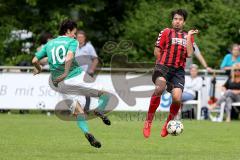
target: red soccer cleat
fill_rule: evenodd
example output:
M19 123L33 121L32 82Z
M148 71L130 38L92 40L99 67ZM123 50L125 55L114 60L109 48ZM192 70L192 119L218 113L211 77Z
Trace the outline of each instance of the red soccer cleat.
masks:
M144 137L147 138L150 136L151 132L151 128L152 122L150 122L146 120L144 124L143 133Z
M163 137L166 137L168 134L167 130L167 126L168 122L165 122L165 123L162 128L161 133L162 138Z

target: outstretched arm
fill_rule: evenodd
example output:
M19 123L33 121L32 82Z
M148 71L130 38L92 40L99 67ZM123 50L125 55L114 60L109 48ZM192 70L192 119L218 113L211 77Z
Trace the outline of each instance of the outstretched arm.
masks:
M196 56L197 58L204 67L208 72L212 72L212 68L210 66L209 68L203 56L201 55L203 54L197 54Z
M40 61L44 59L47 55L46 49L46 45L42 46L44 47L40 47L42 48L36 53L34 58L32 59L32 63L34 66L33 74L35 75L40 73L42 70L42 69Z
M34 66L33 74L35 75L40 73L42 70L42 68L37 57L36 56L32 59L32 63Z
M198 32L198 30L191 30L188 32L187 39L187 54L189 58L192 54L193 52L193 45L192 38L193 34L197 34Z

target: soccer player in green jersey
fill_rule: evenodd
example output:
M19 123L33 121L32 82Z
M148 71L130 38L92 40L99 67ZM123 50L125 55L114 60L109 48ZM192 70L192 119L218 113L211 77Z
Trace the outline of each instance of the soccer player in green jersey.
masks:
M101 143L89 132L88 127L86 120L86 115L81 107L85 106L76 97L81 97L76 95L90 96L95 97L99 97L98 103L98 107L94 111L95 115L101 118L106 125L110 125L110 121L104 113L107 105L109 105L109 101L117 104L118 100L114 95L103 90L99 84L86 83L83 78L89 78L85 72L81 69L75 59L75 52L78 46L78 42L75 38L77 29L77 26L75 22L70 20L65 20L60 25L59 36L56 38L51 40L38 51L32 61L35 68L34 71L34 75L40 73L42 69L39 62L43 57L48 57L48 61L50 69L51 76L50 81L50 86L61 93L68 94L71 98L72 93L77 94L72 98L73 102L69 107L73 115L76 117L77 123L79 127L85 135L91 145L97 148L101 148Z

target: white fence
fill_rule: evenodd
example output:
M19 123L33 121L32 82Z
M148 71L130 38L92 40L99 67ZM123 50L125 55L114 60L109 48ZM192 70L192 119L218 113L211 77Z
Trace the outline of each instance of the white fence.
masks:
M61 95L51 89L48 84L49 73L42 73L38 75L34 76L29 72L18 72L20 68L12 67L0 67L0 69L2 68L4 72L0 72L0 109L30 109L37 110L35 109L53 110L58 102L62 99ZM119 103L114 110L119 111L147 111L151 94L150 91L154 89L153 83L151 81L151 73L144 73L144 70L142 69L138 71L133 69L129 70L125 69L112 70L115 72L110 72L109 73L110 69L102 69L106 72L101 73L96 77L96 81L104 86L105 89L110 91L116 94L119 99ZM202 106L207 105L207 101L209 97L210 83L211 77L204 75L204 85L201 92L203 95L201 101ZM162 98L160 106L158 110L164 111L168 111L171 100L169 95L165 94ZM226 76L218 76L217 79L217 83L216 96L220 96L220 92L219 90L226 79ZM97 101L93 98L91 101L91 106L96 106ZM33 67L24 67L20 69L26 69L30 71ZM82 100L85 100L85 97L82 97ZM116 80L120 80L119 82L115 82Z

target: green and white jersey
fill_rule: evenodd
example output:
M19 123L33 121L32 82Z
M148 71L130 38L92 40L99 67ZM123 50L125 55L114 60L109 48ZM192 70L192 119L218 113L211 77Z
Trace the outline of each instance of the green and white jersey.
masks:
M36 56L39 60L45 57L48 57L48 60L50 71L52 78L52 79L56 79L56 78L64 73L65 61L66 56L68 52L68 51L72 51L75 55L78 45L78 41L72 38L65 36L60 36L50 41L45 45L43 46L41 50L36 53ZM82 70L79 66L74 57L69 73L65 79L68 79L74 77L78 75L82 72Z

